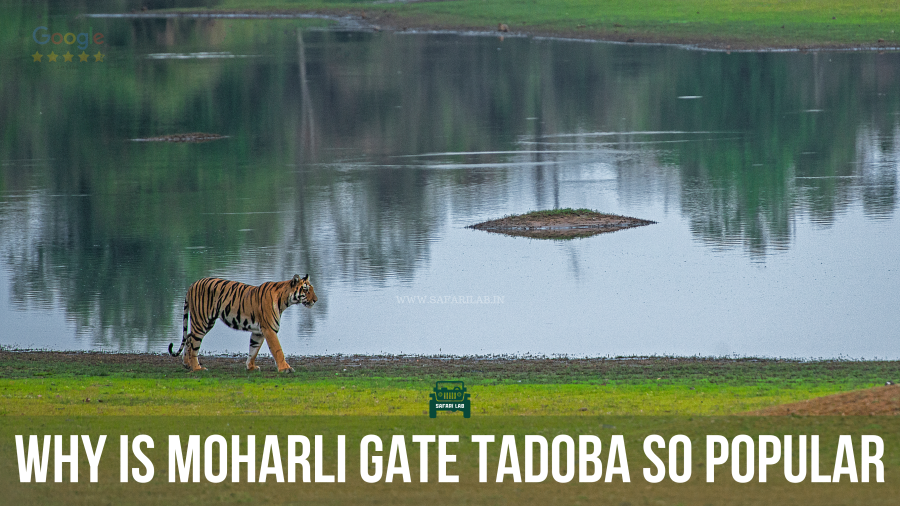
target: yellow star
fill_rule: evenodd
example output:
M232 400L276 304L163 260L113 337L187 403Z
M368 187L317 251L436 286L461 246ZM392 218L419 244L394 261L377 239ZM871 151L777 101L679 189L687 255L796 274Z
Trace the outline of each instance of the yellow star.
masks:
M104 55L98 51L98 53L94 55L95 59L95 62L102 62L105 55Z
M34 63L35 62L40 62L43 55L41 53L37 52L32 55Z
M79 56L80 62L87 62L88 57L89 55L83 51Z
M72 55L68 50L67 52L64 56L63 54L64 60L66 62L71 62L74 55Z
M55 52L50 52L52 53L48 54L48 61L51 62L56 62L59 55L55 54Z

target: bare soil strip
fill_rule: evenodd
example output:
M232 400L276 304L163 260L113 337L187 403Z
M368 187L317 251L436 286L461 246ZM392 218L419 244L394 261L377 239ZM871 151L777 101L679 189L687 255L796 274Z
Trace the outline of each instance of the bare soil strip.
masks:
M780 416L790 415L813 416L861 416L884 415L900 416L900 385L888 385L874 388L831 395L799 402L769 407L748 413L749 415Z
M420 377L434 375L450 377L476 375L482 377L527 379L532 382L563 382L597 380L604 382L628 379L664 381L680 380L713 383L722 385L788 378L793 381L822 383L851 378L861 387L900 379L900 361L861 362L843 361L808 362L778 359L674 357L571 358L561 357L366 355L290 356L286 357L301 376L334 377L334 372L355 371L385 377ZM23 372L37 371L44 367L51 372L64 370L79 374L93 374L97 371L128 370L145 373L162 373L181 372L182 357L172 357L165 353L125 353L0 349L0 377L18 377L17 369ZM206 374L246 377L245 355L215 355L201 354L201 362L209 368ZM259 357L257 361L270 369L275 365L270 355Z

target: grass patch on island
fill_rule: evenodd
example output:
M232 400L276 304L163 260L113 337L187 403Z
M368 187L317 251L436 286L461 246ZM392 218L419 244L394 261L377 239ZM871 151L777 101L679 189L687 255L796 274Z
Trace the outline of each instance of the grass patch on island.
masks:
M596 214L604 214L591 209L583 208L574 209L570 208L563 208L559 209L541 210L528 212L521 215L508 215L507 218L516 217L527 217L540 218L547 217L570 216L576 216Z

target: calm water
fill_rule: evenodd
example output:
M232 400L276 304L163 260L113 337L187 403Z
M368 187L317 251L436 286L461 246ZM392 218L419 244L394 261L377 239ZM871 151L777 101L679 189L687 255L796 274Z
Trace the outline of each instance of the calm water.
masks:
M724 54L660 47L438 34L370 33L317 29L307 20L80 19L24 7L0 23L0 313L0 345L36 348L162 352L180 337L183 294L193 279L213 275L254 283L309 273L320 299L314 309L290 308L279 334L287 353L560 354L596 356L646 354L900 358L900 214L898 210L898 160L900 156L900 54ZM512 213L557 207L586 207L658 221L656 225L580 240L546 241L512 238L466 229L470 224ZM31 33L39 25L61 33L102 32L105 46L89 45L87 62L79 62L77 45L36 44ZM218 325L204 342L203 352L245 352L249 335ZM187 132L215 132L228 138L200 144L137 142L132 139ZM49 51L62 55L71 48L75 62L47 62Z

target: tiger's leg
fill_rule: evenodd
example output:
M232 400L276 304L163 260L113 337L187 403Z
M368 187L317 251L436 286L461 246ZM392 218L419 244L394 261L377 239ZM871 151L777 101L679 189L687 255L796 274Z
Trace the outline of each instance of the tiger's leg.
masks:
M193 332L188 337L189 341L186 345L184 353L184 365L191 370L191 372L208 369L199 364L199 358L198 354L203 336L195 336Z
M191 318L191 331L188 335L188 341L185 346L184 355L184 363L186 367L192 371L205 370L207 368L200 366L199 361L198 353L202 343L202 339L215 323L215 319L206 322L196 319L192 313Z
M264 338L262 334L255 332L251 334L248 359L246 363L248 371L258 370L261 368L255 364L255 360L263 342Z
M285 361L284 354L276 333L269 329L263 329L262 332L268 346L268 347L274 358L278 367L278 372L294 372L293 368Z

